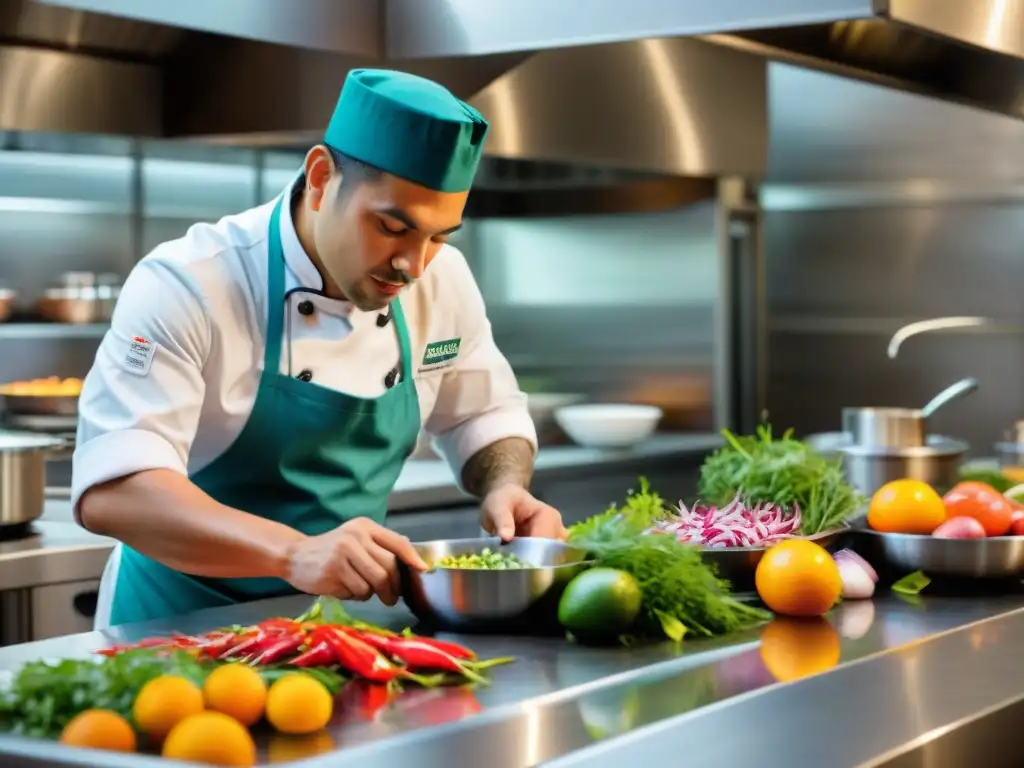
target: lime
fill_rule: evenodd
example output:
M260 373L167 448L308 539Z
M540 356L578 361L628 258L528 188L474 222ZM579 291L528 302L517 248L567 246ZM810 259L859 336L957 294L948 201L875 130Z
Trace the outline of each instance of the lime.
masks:
M581 639L614 638L630 629L640 611L642 595L638 581L629 573L611 568L597 567L579 574L567 586L559 602L558 617L560 624Z

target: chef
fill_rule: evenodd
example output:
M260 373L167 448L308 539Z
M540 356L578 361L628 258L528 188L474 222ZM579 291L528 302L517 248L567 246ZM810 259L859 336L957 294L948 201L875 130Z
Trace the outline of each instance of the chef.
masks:
M119 541L103 574L96 627L149 620L295 592L395 603L399 596L398 561L418 570L427 567L406 538L385 527L387 500L423 428L431 434L466 491L481 499L481 526L506 540L516 535L558 537L564 534L560 514L528 493L536 449L535 429L512 371L493 340L482 297L462 254L446 242L459 227L489 126L481 114L434 82L396 71L354 70L347 77L322 143L309 150L296 182L272 202L210 224L195 224L182 238L157 246L130 273L81 395L78 438L73 464L72 502L83 527Z

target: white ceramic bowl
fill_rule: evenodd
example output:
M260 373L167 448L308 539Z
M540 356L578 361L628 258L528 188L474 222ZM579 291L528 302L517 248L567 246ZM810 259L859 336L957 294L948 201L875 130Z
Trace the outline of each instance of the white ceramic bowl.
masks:
M623 448L632 446L650 437L654 432L663 415L662 409L654 406L631 404L580 404L557 409L554 414L555 421L573 441L585 447L602 448Z

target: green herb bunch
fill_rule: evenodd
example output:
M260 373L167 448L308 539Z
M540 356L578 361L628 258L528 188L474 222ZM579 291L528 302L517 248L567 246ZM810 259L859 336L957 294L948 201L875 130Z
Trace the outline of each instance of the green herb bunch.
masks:
M864 504L864 498L847 482L839 460L827 460L807 444L793 438L791 429L778 439L774 439L769 425L761 425L754 436L738 437L727 430L722 431L728 443L708 457L702 465L699 484L700 498L707 503L722 507L738 495L747 504L766 503L777 504L788 510L799 507L801 518L801 535L811 535L841 527Z
M672 536L646 534L653 521L666 513L664 502L650 489L646 479L641 478L639 492L631 491L622 507L614 505L605 512L569 528L569 542L591 553L599 565L625 571L638 580L642 594L641 614L635 629L636 635L648 637L666 636L677 641L688 633L710 636L725 634L769 620L772 614L739 602L729 594L729 583L718 578L712 566L703 561L697 548L678 541Z
M161 656L151 651L141 649L113 656L94 659L69 659L52 663L43 661L28 663L16 673L10 686L0 694L0 730L26 736L54 739L75 715L87 709L95 708L110 709L129 719L135 697L146 682L163 674L181 675L201 685L208 670L191 656L183 652Z

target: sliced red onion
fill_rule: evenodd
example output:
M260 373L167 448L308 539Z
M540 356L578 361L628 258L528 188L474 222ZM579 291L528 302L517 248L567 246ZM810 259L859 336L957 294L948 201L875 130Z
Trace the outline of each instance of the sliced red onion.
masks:
M680 502L674 516L658 523L650 532L670 533L681 541L709 547L737 547L764 546L799 535L800 513L796 507L790 512L776 504L760 504L748 508L738 496L724 506L717 508L698 502L688 509L684 503Z

